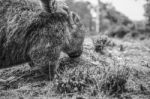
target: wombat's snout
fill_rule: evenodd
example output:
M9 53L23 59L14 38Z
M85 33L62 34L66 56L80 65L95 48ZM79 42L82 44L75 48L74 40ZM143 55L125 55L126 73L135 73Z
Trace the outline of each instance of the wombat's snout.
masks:
M79 51L75 51L73 52L68 54L70 58L76 58L80 57L83 51L81 50L77 50Z

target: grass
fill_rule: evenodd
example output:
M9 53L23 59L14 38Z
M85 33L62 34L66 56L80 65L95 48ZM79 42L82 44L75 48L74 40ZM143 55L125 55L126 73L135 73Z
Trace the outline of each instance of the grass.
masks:
M30 98L48 98L61 99L59 98L68 99L87 99L91 98L106 99L148 99L150 96L150 80L149 53L148 41L131 41L133 42L126 41L122 41L115 39L110 41L115 43L115 46L111 47L112 46L105 46L106 51L112 55L110 56L101 54L94 51L94 47L92 43L84 44L84 51L82 56L78 59L71 59L62 55L63 56L60 60L60 66L58 71L60 76L57 76L53 82L50 82L43 76L37 71L28 76L21 78L15 82L12 82L7 88L0 83L0 97L3 98L10 98L10 97L15 99L19 97L23 99ZM0 71L0 78L6 80L19 77L24 73L29 71L30 67L26 64L22 65ZM120 45L124 47L124 51L120 50ZM85 39L85 43L88 42L89 39Z

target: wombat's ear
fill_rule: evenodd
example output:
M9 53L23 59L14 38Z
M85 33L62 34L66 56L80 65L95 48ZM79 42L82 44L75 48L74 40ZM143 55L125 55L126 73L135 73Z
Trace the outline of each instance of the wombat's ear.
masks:
M46 12L50 13L54 10L56 2L55 0L39 0L40 2L40 4L43 10Z

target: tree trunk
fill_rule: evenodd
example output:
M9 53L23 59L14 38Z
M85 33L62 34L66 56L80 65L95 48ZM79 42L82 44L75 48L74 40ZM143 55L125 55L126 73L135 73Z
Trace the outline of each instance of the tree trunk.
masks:
M96 32L99 33L100 31L100 5L101 1L99 0L98 0L97 11L96 26Z

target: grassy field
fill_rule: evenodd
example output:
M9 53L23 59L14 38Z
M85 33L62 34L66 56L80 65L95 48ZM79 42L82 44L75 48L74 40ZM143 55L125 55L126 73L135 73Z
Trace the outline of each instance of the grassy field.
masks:
M104 53L102 54L95 51L94 45L92 41L95 37L90 38L86 38L84 44L84 50L83 54L80 58L76 59L69 59L66 55L62 54L60 61L60 66L59 71L58 69L59 74L53 82L49 82L46 78L37 71L30 71L30 68L28 64L24 64L10 68L5 69L0 71L0 99L41 99L150 99L150 60L150 40L146 40L140 41L136 40L132 40L108 39L112 41L114 46L105 46ZM22 76L27 73L29 75Z

